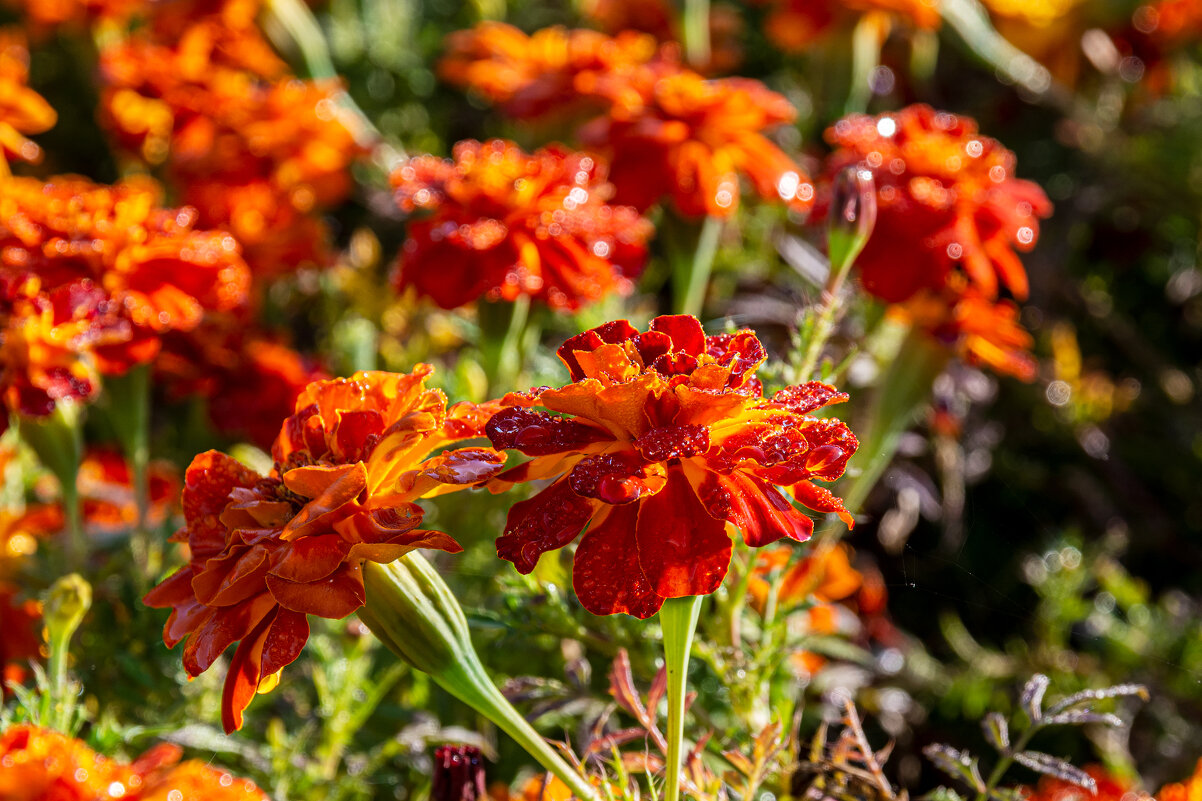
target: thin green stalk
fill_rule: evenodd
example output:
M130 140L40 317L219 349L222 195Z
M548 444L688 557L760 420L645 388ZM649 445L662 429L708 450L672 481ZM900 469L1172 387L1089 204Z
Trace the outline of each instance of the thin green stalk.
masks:
M110 379L106 385L110 416L130 465L136 508L136 523L131 542L131 549L142 578L146 582L158 575L162 565L162 545L149 529L148 521L150 504L149 481L151 412L150 395L150 366L142 363L130 369L125 375Z
M668 715L666 736L668 747L665 786L665 801L678 801L680 796L680 780L684 733L684 705L687 686L687 672L689 657L703 596L688 596L667 599L659 613L663 636L665 665L667 673L667 685Z
M67 559L72 570L81 570L86 560L88 549L77 482L83 451L82 425L83 421L83 406L70 401L60 399L51 414L43 418L18 416L18 428L21 439L30 446L40 461L59 481L67 528Z
M988 801L990 792L995 788L1013 761L1012 754L1023 752L1034 735L1041 727L1036 724L1027 729L1007 752L1000 755L998 760L988 778L984 790L979 791L974 801Z
M870 12L861 15L853 31L852 38L852 75L851 86L844 110L844 115L866 112L873 91L872 84L872 73L879 64L881 47L884 35L882 29L883 23L879 15Z
M480 336L479 346L482 356L482 366L488 381L488 393L493 394L505 391L516 383L524 366L523 354L527 346L531 299L529 295L521 294L512 302L496 302L481 300L478 305Z
M665 243L671 268L674 312L700 317L722 229L723 219L712 216L707 216L700 221L675 219L671 222L665 218Z
M47 674L47 685L41 699L40 711L40 724L64 733L70 733L72 721L75 715L76 689L68 679L67 670L70 641L91 604L92 596L91 586L78 574L74 573L59 577L44 596L43 615L49 652Z
M797 380L801 382L812 380L823 350L834 328L840 306L840 298L838 293L824 292L823 305L820 311L808 341L804 356L798 369Z
M841 494L847 509L854 513L860 508L894 456L901 438L929 397L932 385L949 358L948 351L923 331L902 325L896 333L903 336L895 357L889 360L870 411L867 423L857 427L860 443L856 457L859 473L847 478Z
M694 68L702 68L710 62L710 0L684 0L684 5L681 23L682 36L687 60Z

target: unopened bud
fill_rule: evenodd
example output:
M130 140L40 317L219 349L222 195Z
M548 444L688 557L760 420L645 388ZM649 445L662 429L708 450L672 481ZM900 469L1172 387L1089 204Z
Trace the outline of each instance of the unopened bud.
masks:
M828 292L836 292L841 286L851 266L870 238L876 222L877 210L875 183L871 171L859 166L853 166L840 171L834 180L832 204L828 230L828 246L831 268L826 288Z
M69 641L79 626L91 605L92 599L92 586L78 574L73 573L61 577L48 589L43 602L43 618L48 634L48 640L52 643Z
M475 747L463 745L445 745L438 748L435 753L431 801L487 801L484 766L481 751Z

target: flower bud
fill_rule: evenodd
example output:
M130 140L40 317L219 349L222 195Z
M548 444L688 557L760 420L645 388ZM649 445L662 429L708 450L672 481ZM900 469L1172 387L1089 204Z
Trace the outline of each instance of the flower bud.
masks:
M438 748L435 753L432 788L430 797L431 801L487 801L488 797L485 784L485 774L481 751L473 746L459 745L445 745Z
M73 573L61 577L50 587L45 596L43 604L43 616L50 643L68 642L82 621L92 602L92 586L78 574Z
M871 171L853 165L840 171L834 181L830 218L828 229L828 247L831 269L826 288L829 293L838 292L852 264L864 247L870 237L876 222L877 208L875 183Z

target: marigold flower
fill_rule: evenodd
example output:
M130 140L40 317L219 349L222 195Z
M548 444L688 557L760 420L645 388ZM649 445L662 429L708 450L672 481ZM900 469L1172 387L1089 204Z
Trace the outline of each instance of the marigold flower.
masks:
M423 385L433 368L420 364L412 374L359 373L351 378L314 382L297 398L296 413L285 421L273 448L274 468L266 478L214 450L197 456L186 472L183 499L185 526L176 536L190 545L190 562L145 596L148 606L173 608L163 633L168 647L187 639L182 661L192 677L204 672L233 642L239 642L227 674L222 706L225 731L240 729L243 712L255 693L274 686L275 674L296 659L308 637L308 613L337 620L348 616L365 603L361 561L388 563L416 548L461 549L447 534L418 529L423 511L411 501L422 496L460 489L492 477L500 468L504 458L487 448L466 448L429 455L446 445L480 435L489 410L470 403L447 408L444 394Z
M863 14L873 13L884 16L886 25L898 20L920 30L935 30L940 27L939 0L818 0L780 0L775 2L764 24L764 32L778 47L790 52L800 51L838 28L845 27L853 20Z
M933 335L935 339L946 345L968 364L986 366L999 373L1011 375L1024 381L1032 381L1037 373L1038 364L1029 352L1034 340L1020 323L1018 306L1006 300L989 300L973 290L960 293L946 291L942 293L921 292L907 302L891 307L891 313L904 318Z
M102 536L130 532L138 523L138 512L132 480L132 470L126 458L116 450L101 448L92 448L85 454L80 466L77 483L82 502L85 527L90 536ZM151 529L160 529L175 511L179 492L179 479L177 470L169 461L155 461L150 464L148 472L149 504L144 522Z
M63 530L64 518L60 505L52 503L29 505L18 513L7 509L0 511L0 579L13 575L24 561L37 551L40 540Z
M114 186L95 185L83 178L67 176L46 182L16 177L0 184L0 275L10 289L0 301L0 316L6 312L21 330L5 334L6 347L25 347L24 362L66 366L78 354L69 371L75 382L70 395L85 398L93 392L92 369L107 373L124 373L132 364L149 361L156 354L161 333L196 328L207 311L232 309L245 302L250 277L236 241L228 233L195 229L195 210L159 208L159 187L149 180L128 181ZM68 322L76 328L70 332L55 330ZM43 387L52 397L65 391Z
M317 212L342 201L350 191L349 163L364 151L339 99L343 89L337 81L299 80L289 74L255 26L249 9L231 13L241 4L225 3L218 13L184 14L170 3L151 16L150 24L119 44L104 49L101 66L106 86L101 102L106 120L126 146L138 149L147 163L165 163L185 202L197 208L202 225L227 227L244 246L247 259L257 277L273 277L307 263L324 264L328 259L325 230Z
M0 176L8 176L8 158L15 158L28 162L38 162L42 155L38 145L22 135L40 133L53 127L57 119L56 112L42 97L27 86L28 78L29 55L20 33L4 28L0 33L0 157Z
M859 443L842 421L812 417L808 412L848 399L832 387L818 382L787 388L766 399L755 372L767 355L752 331L706 337L696 317L660 316L642 334L625 321L611 322L569 339L558 351L574 382L564 387L507 396L486 430L496 449L515 449L534 458L491 481L494 491L525 481L554 479L548 488L511 508L503 536L497 542L498 554L528 574L543 553L569 544L588 526L575 555L574 588L585 608L597 615L624 612L646 619L657 611L666 598L708 594L719 586L728 568L732 548L727 523L740 530L748 545L759 547L785 537L803 542L813 532L813 520L797 511L776 485L788 486L796 499L813 510L838 513L850 526L853 520L837 497L812 481L837 479Z
M438 65L439 75L449 83L474 91L502 107L506 114L519 118L531 118L594 102L609 91L622 91L624 76L634 69L658 57L659 49L654 37L627 30L614 37L586 29L544 28L529 35L506 23L486 21L471 29L452 33L446 39L446 53Z
M834 176L843 168L855 164L872 171L877 186L878 212L876 227L857 263L865 290L888 302L905 301L923 289L939 292L947 286L953 273L962 272L969 284L987 299L995 299L1003 286L1019 300L1027 298L1027 275L1014 249L1030 250L1038 237L1038 218L1051 214L1051 205L1038 185L1014 177L1015 156L995 140L979 135L975 123L967 118L933 110L929 106L915 105L876 117L857 115L848 116L826 132L827 139L837 148L828 163L827 176Z
M182 752L178 746L163 744L154 747L130 764L107 758L90 749L81 741L48 729L23 724L10 727L0 735L0 798L4 801L96 801L100 799L119 798L131 801L268 801L267 796L249 780L236 778L197 759L178 764Z
M41 610L40 605L35 599L17 600L21 588L8 582L0 581L0 701L8 692L7 685L9 681L20 683L26 679L28 662L39 658L41 643L40 631ZM0 780L0 798L6 798L3 794L3 780ZM0 759L4 751L0 746Z
M821 549L796 561L792 566L788 566L793 554L793 548L786 547L763 551L757 558L748 589L753 605L762 611L770 590L768 574L788 567L780 580L776 598L779 608L788 608L812 599L824 604L848 599L859 590L863 582L861 574L850 565L851 548L844 543L833 547Z
M608 157L611 163L610 179L616 188L615 200L644 210L667 196L682 214L727 217L736 211L739 198L739 175L746 176L761 199L784 202L797 211L808 211L813 202L813 187L804 171L762 132L793 120L797 112L786 99L757 81L740 78L708 80L696 73L663 62L633 72L629 91L606 114L585 125L579 133L582 141Z
M525 294L557 309L576 309L613 291L628 292L646 257L645 243L652 226L632 208L608 204L613 189L605 180L605 169L594 157L553 147L528 155L510 142L494 140L483 143L468 140L455 145L452 161L426 156L409 160L393 173L392 179L402 211L430 210L433 215L410 222L397 280L399 287L412 286L448 310L480 298L511 300Z

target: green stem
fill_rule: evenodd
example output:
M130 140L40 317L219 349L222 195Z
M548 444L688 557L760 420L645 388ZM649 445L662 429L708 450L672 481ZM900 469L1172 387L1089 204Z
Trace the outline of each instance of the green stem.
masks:
M478 305L480 336L479 346L482 356L482 365L488 380L488 394L497 394L508 390L517 382L524 365L523 355L528 338L527 329L530 318L531 297L522 293L512 302L495 302L481 300Z
M990 775L983 790L979 792L973 801L988 801L990 792L995 788L1013 761L1012 754L1022 752L1040 727L1032 724L1017 740L1007 753L1001 754Z
M659 613L663 634L665 665L667 673L668 718L666 736L668 747L666 770L665 801L678 801L680 794L680 779L684 733L684 707L687 684L687 672L689 657L703 596L687 596L667 599Z
M841 306L839 293L824 292L823 304L807 343L806 351L797 373L797 381L802 382L812 380L823 350L834 328L840 306Z
M710 62L710 0L685 0L681 24L682 37L687 60L692 67L700 69Z
M664 221L665 243L671 269L675 313L700 316L704 302L712 267L717 250L723 223L722 218L707 216L699 222L666 217Z
M130 465L136 508L136 523L131 542L131 552L144 580L152 580L162 568L162 545L150 530L148 522L150 501L149 482L151 410L150 406L150 367L147 363L134 366L125 375L110 379L106 385L110 416Z
M877 14L871 12L861 15L853 31L852 38L852 75L851 86L844 110L844 115L866 112L872 94L872 73L879 64L881 47L883 39L882 22Z
M17 417L20 438L29 445L40 461L59 481L67 528L67 557L72 570L80 570L86 561L88 549L77 482L83 451L82 425L83 421L83 407L71 401L59 400L51 414L45 418Z
M855 514L892 460L902 436L927 401L934 381L949 359L949 352L922 330L887 321L886 325L897 326L896 335L904 336L894 358L890 359L871 408L867 423L856 428L861 442L856 458L860 473L846 479L846 488L841 492L846 508Z

